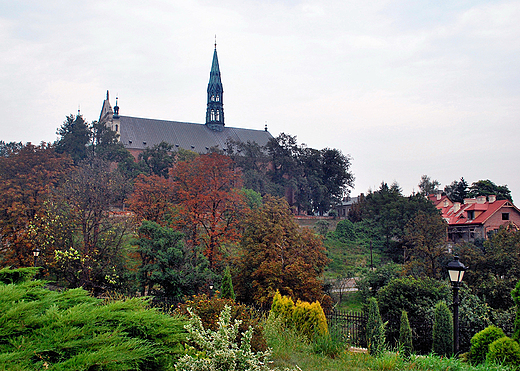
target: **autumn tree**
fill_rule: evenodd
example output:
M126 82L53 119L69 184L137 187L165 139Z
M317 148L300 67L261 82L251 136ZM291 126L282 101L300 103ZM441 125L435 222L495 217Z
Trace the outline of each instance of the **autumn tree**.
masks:
M52 188L59 185L64 179L66 173L72 165L70 158L57 154L54 150L53 146L43 143L38 146L29 143L21 146L11 146L4 156L0 157L0 210L0 265L27 266L32 264L32 249L39 247L35 242L31 233L30 226L43 207L44 203Z
M241 251L237 281L235 288L239 300L246 302L255 302L262 305L270 305L273 296L277 290L284 295L310 302L323 299L322 283L320 279L324 269L328 262L321 239L315 235L308 229L300 229L294 220L287 202L283 199L267 195L264 200L264 205L249 215L245 223L245 230L240 245Z
M223 245L237 241L240 236L240 222L245 210L245 199L243 194L240 190L242 185L241 175L239 171L235 169L232 161L229 157L216 153L212 153L199 156L190 161L182 161L177 164L174 170L170 171L170 176L173 180L176 201L178 210L173 219L173 225L185 233L189 246L203 245L205 255L208 259L212 270L221 258Z
M445 271L445 260L448 259L448 252L446 246L446 223L439 214L429 214L419 211L414 218L410 219L405 228L405 233L404 237L407 254L405 265L405 273L419 277L433 277L438 279L442 278Z

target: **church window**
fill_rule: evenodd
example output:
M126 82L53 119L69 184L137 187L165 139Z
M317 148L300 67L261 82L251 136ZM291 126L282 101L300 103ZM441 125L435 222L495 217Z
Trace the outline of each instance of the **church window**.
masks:
M220 96L218 95L216 95L216 101L219 102L220 100Z
M118 132L118 126L116 123L115 127L115 131Z
M211 101L215 101L215 96L213 95L211 95Z
M211 110L210 117L210 121L215 121L215 111L213 110Z
M220 119L220 111L218 110L216 110L216 121L219 121Z

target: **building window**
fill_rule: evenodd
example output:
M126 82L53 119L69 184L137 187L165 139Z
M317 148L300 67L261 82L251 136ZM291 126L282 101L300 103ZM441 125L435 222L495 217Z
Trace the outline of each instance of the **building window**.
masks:
M216 95L216 101L219 102L220 100L220 96L218 95Z
M115 131L118 132L118 126L116 123L115 127Z
M215 96L213 95L211 95L211 101L215 101Z
M216 110L216 121L219 121L220 119L220 114L219 110Z
M215 121L215 111L213 110L211 110L210 119L210 121Z
M474 211L472 210L468 211L467 212L467 216L468 220L473 220L475 216L474 213Z
M506 221L509 220L509 213L502 213L502 220Z

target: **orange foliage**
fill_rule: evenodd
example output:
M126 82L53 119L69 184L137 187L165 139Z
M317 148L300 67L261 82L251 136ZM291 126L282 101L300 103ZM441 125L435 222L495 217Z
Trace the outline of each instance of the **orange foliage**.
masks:
M239 191L242 185L241 173L233 167L233 162L229 157L214 153L199 156L192 160L178 163L175 169L170 170L170 178L174 180L176 196L179 206L179 210L173 225L186 233L189 244L193 246L202 244L204 248L204 254L210 262L210 268L214 267L215 263L221 259L221 245L231 242L235 242L240 238L239 227L240 220L246 207L244 197Z
M43 143L38 146L28 143L18 150L5 157L0 157L0 211L0 236L2 236L0 247L0 265L26 266L32 265L33 257L31 250L37 247L30 232L30 224L43 207L44 202L51 189L62 181L67 170L71 168L72 162L68 156L55 154L53 146Z

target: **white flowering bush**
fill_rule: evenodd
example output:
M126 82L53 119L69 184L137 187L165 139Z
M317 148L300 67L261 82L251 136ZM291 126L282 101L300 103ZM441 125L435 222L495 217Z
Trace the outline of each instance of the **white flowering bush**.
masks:
M191 316L189 322L185 327L188 333L188 339L197 345L198 351L192 351L180 359L175 366L176 371L226 371L230 370L237 371L268 371L277 370L277 368L271 368L267 366L271 354L270 350L255 353L251 349L251 340L253 333L253 328L250 327L247 331L242 334L242 338L240 346L237 343L238 328L241 322L240 320L231 321L231 307L225 306L219 318L217 331L204 329L200 317L195 314L189 309Z

